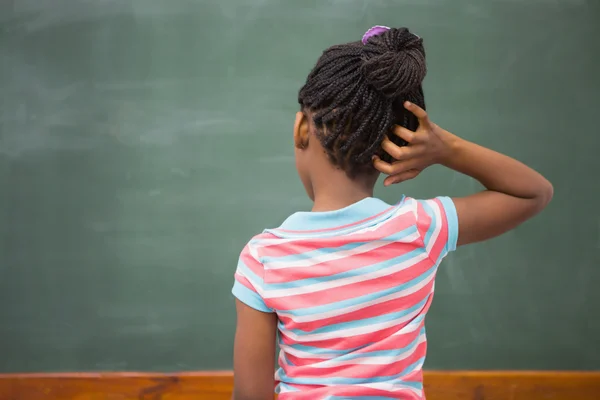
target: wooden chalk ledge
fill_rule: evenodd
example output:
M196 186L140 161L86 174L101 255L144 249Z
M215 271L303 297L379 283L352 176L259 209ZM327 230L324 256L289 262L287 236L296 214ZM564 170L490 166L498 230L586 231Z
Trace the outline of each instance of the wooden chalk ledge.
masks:
M230 400L233 381L232 372L164 373L70 373L48 374L0 374L0 400L205 400ZM600 400L600 372L500 371L426 371L425 376L425 393L428 400Z

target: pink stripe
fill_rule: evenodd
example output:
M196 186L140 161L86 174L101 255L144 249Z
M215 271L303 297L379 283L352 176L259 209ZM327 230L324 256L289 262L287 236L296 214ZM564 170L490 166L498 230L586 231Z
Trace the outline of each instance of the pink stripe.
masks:
M299 329L308 332L313 331L322 327L349 321L354 321L371 318L407 309L425 299L431 292L433 284L433 280L419 290L407 296L398 298L374 305L345 314L310 322L304 322L296 323L291 319L284 316L280 316L280 320L285 324L285 330Z
M353 298L392 288L416 278L428 270L434 265L430 259L426 258L403 270L384 276L366 281L358 282L335 288L297 295L274 298L270 299L274 307L282 311L318 306L328 304Z
M265 246L258 242L256 243L260 248L260 257L280 257L303 253L324 248L334 248L353 243L374 241L401 231L415 225L415 215L410 212L405 212L401 214L388 219L382 222L376 229L350 235L327 237L299 238L292 241L284 241L282 238L282 243Z
M355 348L361 348L355 351L355 354L384 350L394 350L406 347L417 339L421 335L422 322L418 328L404 333L398 334L407 324L393 328L386 329L379 332L385 332L381 336L378 341L374 341L370 340L369 334L359 335L350 338L346 341L343 339L334 339L327 341L322 341L311 343L311 346L324 349L333 349L330 344L335 341L339 346L334 350L349 350ZM324 360L315 358L294 356L287 354L286 357L295 364L302 366L308 364L312 364ZM294 340L286 337L284 343L288 344ZM351 346L346 344L350 342L355 341L358 345ZM359 341L363 338L368 339L365 341Z
M424 324L424 319L415 329L405 333L393 335L386 338L378 342L373 343L358 350L354 352L357 354L366 353L376 351L397 350L397 349L406 347L417 339L421 334L421 330Z
M403 327L394 326L393 327L382 329L378 331L349 337L328 339L326 340L314 341L309 344L310 346L336 350L346 350L354 348L366 346L378 341L384 340L386 338L399 331ZM289 345L297 343L287 336L285 331L281 332L282 342Z
M247 278L237 273L234 276L236 280L237 281L244 286L250 290L256 293L256 289L254 287Z
M423 371L422 369L419 369L407 374L403 377L403 381L406 382L418 382L422 383L423 381ZM426 348L424 356L426 355L427 350Z
M268 273L266 283L272 284L290 282L311 278L315 278L337 274L368 266L386 261L396 257L400 254L407 253L420 247L420 238L411 242L391 242L378 248L368 251L347 256L342 258L325 261L308 266L296 267L277 269L267 269Z
M405 348L415 342L421 334L420 332L421 328L419 326L419 329L399 335L392 335L388 336L377 343L370 343L359 349L352 353L358 355L377 351L394 350ZM326 361L328 359L296 356L290 354L286 354L287 359L295 365L291 368L301 367L313 365L320 362ZM285 367L284 370L288 371Z
M246 245L243 250L240 256L240 259L253 273L262 278L264 274L264 268L262 264L252 256L250 252L249 245Z
M436 199L435 204L431 206L433 207L437 206L441 215L441 221L436 222L441 228L438 236L430 251L430 257L435 263L445 249L448 240L448 224L445 210L440 200Z
M258 234L253 237L251 241L267 239L280 239L279 237L270 232L263 232L259 234Z
M425 356L427 345L423 342L416 346L412 354L405 358L390 363L382 364L360 364L360 360L357 358L357 364L349 364L326 368L316 368L311 365L301 366L296 365L290 368L285 374L292 378L311 377L319 377L324 378L328 377L345 378L369 378L375 376L391 376L400 374L409 366ZM324 360L318 360L319 363ZM292 359L291 362L295 363Z
M386 391L364 387L348 386L338 386L336 387L328 386L289 385L299 389L302 391L281 394L278 396L278 400L308 400L323 399L329 396L339 396L337 397L347 396L351 397L358 396L380 396L388 398L395 398L403 400L424 400L424 398L420 398L410 391L404 391L393 393Z
M431 226L432 220L431 216L426 212L423 206L422 202L417 202L417 221L416 219L417 228L421 237L424 238L430 226Z

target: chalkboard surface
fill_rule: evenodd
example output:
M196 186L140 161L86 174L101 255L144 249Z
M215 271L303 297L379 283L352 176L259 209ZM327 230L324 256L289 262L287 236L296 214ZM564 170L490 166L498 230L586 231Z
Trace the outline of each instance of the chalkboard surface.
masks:
M544 173L555 185L555 200L541 216L497 240L464 248L448 258L438 276L436 300L428 318L430 343L427 369L600 369L600 178L598 111L600 107L600 6L593 0L318 0L287 1L265 0L10 0L0 2L0 372L115 370L185 370L230 368L234 327L232 278L239 252L249 237L267 227L277 226L288 214L311 207L294 170L291 133L298 89L323 49L330 45L358 39L372 25L408 26L425 39L429 65L426 92L431 117L439 124L464 137L519 158ZM478 189L478 183L442 168L433 168L415 181L377 193L391 203L404 193L416 197L466 194Z

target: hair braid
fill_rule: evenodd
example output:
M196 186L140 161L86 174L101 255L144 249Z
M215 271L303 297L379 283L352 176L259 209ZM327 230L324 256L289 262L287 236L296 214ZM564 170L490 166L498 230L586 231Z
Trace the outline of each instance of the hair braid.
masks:
M425 108L422 83L427 71L422 40L404 28L393 28L380 35L371 37L366 44L355 42L333 46L324 51L299 93L298 100L303 110L312 112L314 122L318 129L318 137L333 163L343 169L351 177L375 171L370 160L375 153L385 159L389 157L379 149L381 142L396 124L415 130L418 125L417 119L403 108L402 103L407 100ZM400 145L405 144L394 135L389 136Z

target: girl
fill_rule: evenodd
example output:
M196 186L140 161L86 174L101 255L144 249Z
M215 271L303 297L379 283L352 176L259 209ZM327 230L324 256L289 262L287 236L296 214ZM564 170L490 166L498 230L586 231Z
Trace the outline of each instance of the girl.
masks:
M432 301L436 271L443 258L456 247L496 237L537 214L548 204L554 191L544 177L516 160L463 140L429 121L421 85L426 73L423 40L406 29L374 27L365 34L362 41L334 46L324 51L299 94L300 111L296 116L293 135L297 170L309 197L315 202L311 212L295 212L276 229L268 229L253 238L241 252L232 293L236 296L237 322L234 351L235 400L272 400L274 386L281 400L350 399L423 399L422 368L426 354L425 317ZM386 186L411 179L432 164L440 164L479 180L487 190L462 198L441 197L424 201L406 197L394 206L372 197L379 172L389 175L384 182ZM277 373L274 368L276 341L280 348Z

